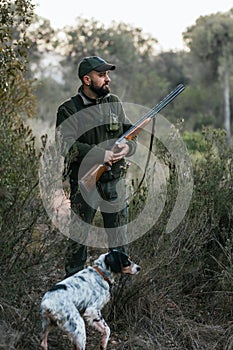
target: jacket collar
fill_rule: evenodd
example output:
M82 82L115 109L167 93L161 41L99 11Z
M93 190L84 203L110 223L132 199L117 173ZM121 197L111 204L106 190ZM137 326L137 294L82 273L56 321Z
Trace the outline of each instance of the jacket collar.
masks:
M106 98L110 96L109 92L106 96L95 99L92 99L88 97L88 96L84 94L82 86L81 86L78 91L78 95L80 96L82 100L84 105L87 106L95 105L98 104L103 103Z

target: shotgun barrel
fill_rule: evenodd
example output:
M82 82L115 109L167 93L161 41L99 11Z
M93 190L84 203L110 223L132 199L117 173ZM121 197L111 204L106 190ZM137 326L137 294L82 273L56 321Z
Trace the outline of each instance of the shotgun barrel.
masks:
M139 120L133 125L123 134L116 141L113 146L112 151L117 148L117 145L127 142L127 140L132 140L151 120L153 118L166 106L185 89L184 84L180 84L173 90L162 100L149 111ZM79 181L79 186L81 191L86 195L92 190L96 183L100 178L105 171L109 171L110 167L108 164L94 164L91 168Z

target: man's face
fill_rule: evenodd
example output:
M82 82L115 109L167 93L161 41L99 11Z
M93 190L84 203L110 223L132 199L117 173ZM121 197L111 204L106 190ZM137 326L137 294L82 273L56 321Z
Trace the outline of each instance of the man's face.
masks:
M90 83L89 87L93 92L97 94L98 97L101 97L106 95L110 92L110 88L109 84L111 80L109 77L109 71L101 72L100 72L93 71L88 74L91 80Z

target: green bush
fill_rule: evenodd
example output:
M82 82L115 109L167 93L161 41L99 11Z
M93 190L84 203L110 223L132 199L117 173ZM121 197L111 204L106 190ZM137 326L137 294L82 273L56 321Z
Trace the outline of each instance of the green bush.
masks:
M233 198L232 180L233 162L232 149L226 146L225 131L208 128L204 128L201 134L188 135L189 140L188 145L193 162L194 190L189 209L185 217L178 227L172 233L165 233L165 228L176 194L177 181L174 166L165 149L157 147L158 156L164 159L170 170L167 204L159 220L153 229L140 239L131 245L131 256L137 256L142 267L142 272L137 278L131 289L126 290L119 299L119 309L124 306L129 319L129 323L135 327L131 329L129 342L133 349L210 349L230 349L231 340L232 298L233 266L232 227L233 212L232 208ZM144 330L145 337L141 336Z

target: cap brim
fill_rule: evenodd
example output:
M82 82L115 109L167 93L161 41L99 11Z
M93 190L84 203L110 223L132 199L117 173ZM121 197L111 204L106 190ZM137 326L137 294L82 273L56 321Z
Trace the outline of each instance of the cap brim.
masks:
M110 70L115 70L116 66L115 65L107 64L108 63L104 64L98 67L94 68L95 71L100 72L104 72Z

